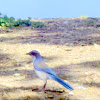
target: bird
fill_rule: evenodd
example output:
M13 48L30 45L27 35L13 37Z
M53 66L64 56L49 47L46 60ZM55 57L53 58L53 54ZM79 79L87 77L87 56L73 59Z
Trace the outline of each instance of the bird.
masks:
M32 58L36 57L35 58L34 60L33 58L33 65L37 76L44 81L44 85L42 89L43 90L45 91L45 89L47 82L48 79L51 79L56 81L66 88L70 90L74 90L74 88L68 83L63 80L64 79L59 78L53 70L47 66L47 65L44 61L40 53L36 50L32 50L31 52L25 54L32 56Z

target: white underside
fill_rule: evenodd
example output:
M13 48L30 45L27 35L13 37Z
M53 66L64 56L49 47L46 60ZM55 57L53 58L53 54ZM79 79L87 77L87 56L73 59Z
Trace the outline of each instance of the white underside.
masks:
M40 71L35 70L36 73L38 77L44 81L45 83L48 78L48 74L45 73Z

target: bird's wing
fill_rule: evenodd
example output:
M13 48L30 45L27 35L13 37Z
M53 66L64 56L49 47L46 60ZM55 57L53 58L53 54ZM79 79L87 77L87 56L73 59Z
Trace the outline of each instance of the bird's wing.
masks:
M38 71L42 71L51 75L55 75L56 76L55 72L51 69L49 68L48 67L44 61L43 60L39 60L35 62L34 67L37 68Z
M36 60L34 63L40 68L48 68L48 67L44 61L42 60Z
M49 68L44 68L46 69L41 69L42 71L51 75L57 76L55 72L51 69Z

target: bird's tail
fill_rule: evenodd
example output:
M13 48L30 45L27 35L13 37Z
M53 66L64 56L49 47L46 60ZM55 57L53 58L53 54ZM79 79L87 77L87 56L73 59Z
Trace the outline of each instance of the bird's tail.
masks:
M51 76L53 80L57 81L59 83L65 87L66 88L70 90L74 90L74 88L68 83L56 76Z

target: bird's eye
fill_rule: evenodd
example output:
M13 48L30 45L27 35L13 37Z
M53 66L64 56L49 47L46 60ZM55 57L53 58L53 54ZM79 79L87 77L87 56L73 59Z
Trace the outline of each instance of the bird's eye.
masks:
M35 55L34 51L33 53L32 51L31 55Z

